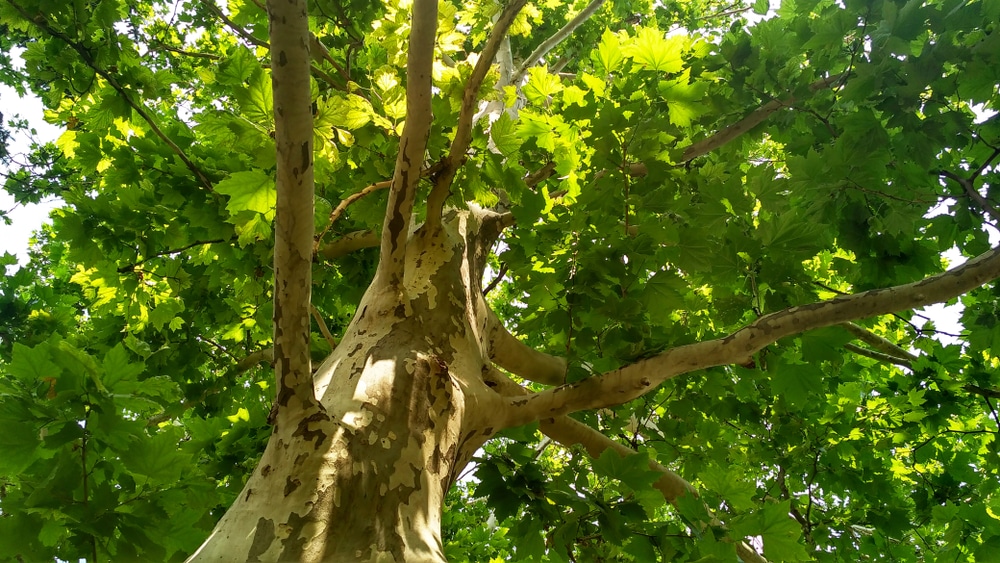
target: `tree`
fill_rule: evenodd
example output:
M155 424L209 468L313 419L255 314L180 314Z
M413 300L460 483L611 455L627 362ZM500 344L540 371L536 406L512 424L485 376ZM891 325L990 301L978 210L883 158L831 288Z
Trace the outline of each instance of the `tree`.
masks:
M1 0L0 79L41 96L65 134L6 175L5 190L26 202L57 195L66 203L37 237L31 262L3 280L0 363L0 554L8 560L169 561L603 561L992 560L1000 546L998 325L1000 249L990 247L1000 135L1000 4L991 0L787 2L771 13L767 3L689 2L352 2L252 0L174 2ZM963 332L946 342L915 308L961 300ZM941 254L953 248L968 259L948 270ZM12 48L23 47L24 70L9 64Z

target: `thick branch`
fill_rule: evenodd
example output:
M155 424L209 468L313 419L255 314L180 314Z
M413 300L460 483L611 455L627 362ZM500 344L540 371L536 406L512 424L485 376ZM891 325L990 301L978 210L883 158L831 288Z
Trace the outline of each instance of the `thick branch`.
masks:
M391 285L402 284L405 253L405 243L408 235L416 189L421 175L421 169L432 119L431 106L431 79L437 23L437 0L413 0L412 17L407 65L407 114L391 185L391 189L382 231L379 269L377 275L384 278Z
M491 315L489 351L490 358L501 367L518 376L528 380L547 385L558 385L565 382L566 366L565 359L547 354L536 350L525 344L512 335L495 316Z
M443 169L436 178L427 203L427 224L433 227L439 225L444 204L458 169L464 163L472 135L472 129L479 96L479 91L513 20L526 3L526 0L512 0L498 18L465 88L458 123L455 129L455 135Z
M569 447L579 444L587 450L588 455L595 459L600 457L609 448L624 457L638 452L618 443L596 430L567 416L559 416L540 421L540 430L546 435L565 446ZM693 486L676 473L651 458L648 463L649 467L662 475L653 485L664 497L667 502L675 503L677 498L685 494L698 495ZM488 383L501 393L510 396L524 395L529 392L495 370L490 370L486 378ZM766 563L765 559L743 541L737 544L737 551L743 561L757 563ZM715 520L704 525L722 525L721 521ZM706 506L710 515L713 512Z
M522 63L511 78L512 83L519 83L523 76L530 67L538 63L550 50L570 36L573 32L596 12L603 4L606 0L592 0L587 6L570 21L536 48Z
M761 106L739 121L688 147L681 158L681 163L687 162L717 149L746 133L764 121L779 109L790 107L798 101L794 96L789 96L782 100L773 100ZM812 83L809 87L810 91L815 92L839 83L845 78L845 74L823 78Z
M811 330L850 321L946 301L1000 277L1000 248L995 248L949 271L912 283L843 296L827 301L786 309L763 317L727 337L678 347L628 366L572 384L564 385L523 398L510 397L506 426L515 426L542 419L590 408L599 408L623 403L649 392L666 380L685 373L721 365L747 363L756 352L779 339Z
M370 229L349 233L327 244L318 250L318 254L327 260L334 260L340 257L364 248L378 247L380 241L380 237L377 232Z
M311 276L314 224L313 116L311 107L309 33L306 0L269 0L267 4L270 28L277 165L274 264L274 355L277 384L276 410L278 423L299 418L303 413L322 408L314 396L310 351L310 322Z

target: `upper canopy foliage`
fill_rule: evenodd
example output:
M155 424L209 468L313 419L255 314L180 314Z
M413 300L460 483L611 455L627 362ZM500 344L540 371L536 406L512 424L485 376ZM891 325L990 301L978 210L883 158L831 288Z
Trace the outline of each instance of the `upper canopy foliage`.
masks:
M907 283L944 271L943 253L953 248L968 258L990 249L1000 137L1000 0L784 0L770 11L766 1L608 2L538 60L528 57L589 4L551 0L527 4L512 23L508 44L480 90L481 110L448 203L508 208L516 220L495 250L489 300L510 329L535 348L568 358L570 382L606 372L675 346L722 337L766 314L847 293ZM48 121L66 128L54 146L37 146L27 162L9 167L4 188L23 203L56 196L64 203L36 239L31 261L0 284L0 560L180 561L194 550L238 492L266 440L274 384L261 351L271 347L271 266L275 155L267 16L257 0L141 2L137 0L0 0L0 81L42 97ZM744 364L690 373L620 407L578 413L578 419L644 454L623 458L544 446L535 426L508 432L488 445L472 479L458 483L446 516L445 549L451 560L734 561L732 540L757 537L770 560L995 561L1000 549L1000 414L1000 293L988 286L963 295L962 334L936 338L933 323L910 310L782 339ZM409 3L319 0L312 3L317 249L312 301L334 335L346 326L375 269L377 236L405 116ZM441 0L433 76L433 121L415 214L422 220L436 164L451 150L467 81L503 4ZM647 457L672 468L696 486L704 503L687 496L669 506L655 490ZM324 357L331 345L314 326L313 357ZM728 526L703 530L707 504Z

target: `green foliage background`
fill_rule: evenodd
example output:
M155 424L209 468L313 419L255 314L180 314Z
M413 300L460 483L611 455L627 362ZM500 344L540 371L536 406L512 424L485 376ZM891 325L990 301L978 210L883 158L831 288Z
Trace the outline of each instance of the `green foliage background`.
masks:
M518 113L479 123L452 202L509 206L518 222L497 247L493 271L507 274L489 297L496 311L529 345L569 358L572 381L607 371L673 346L725 335L765 313L850 292L914 281L945 269L942 253L953 248L968 258L986 250L996 217L996 164L1000 149L1000 0L785 0L769 12L767 2L609 2L528 73L524 88L483 89L486 100L524 101ZM266 419L273 393L268 366L239 363L269 345L274 153L266 16L254 1L0 0L0 81L44 99L47 121L66 128L56 144L33 147L27 166L11 168L3 188L24 204L55 196L64 202L36 238L31 262L0 281L0 560L180 561L194 550L239 491L269 433ZM963 333L943 344L929 321L911 312L865 320L863 327L918 356L890 362L846 348L854 336L837 326L769 345L752 363L689 374L630 404L576 416L642 453L624 460L610 453L596 460L546 444L535 428L517 429L488 444L469 478L451 491L445 521L446 552L453 561L734 561L733 539L756 538L771 561L998 561L1000 552L999 431L1000 294L989 285L963 297ZM394 3L318 0L312 4L313 29L331 56L314 64L318 229L330 228L323 241L382 224L384 191L359 199L331 227L327 215L341 200L389 177L405 112L406 6ZM447 153L466 79L500 4L442 0L429 163ZM314 303L334 333L345 327L375 268L376 252L363 250L314 267ZM511 29L514 59L524 58L587 4L552 0L530 3ZM650 457L689 479L728 527L701 528L706 506L689 498L668 506L651 486ZM768 120L708 154L688 157L695 146L775 100L781 103ZM321 359L330 347L315 333L314 356ZM14 48L23 48L24 71L10 64ZM534 185L524 178L547 167L553 172Z

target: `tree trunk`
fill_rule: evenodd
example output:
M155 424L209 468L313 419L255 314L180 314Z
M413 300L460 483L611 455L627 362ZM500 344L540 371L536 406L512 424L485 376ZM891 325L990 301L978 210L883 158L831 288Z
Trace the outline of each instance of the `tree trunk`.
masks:
M496 431L489 426L489 415L499 407L499 396L483 383L483 372L489 367L489 317L480 286L486 252L501 228L498 214L475 209L447 214L439 229L419 228L407 238L403 286L398 289L376 281L369 288L339 346L316 371L314 385L325 412L291 424L276 424L260 463L236 501L190 561L357 561L436 562L445 560L439 531L445 494L472 455Z

